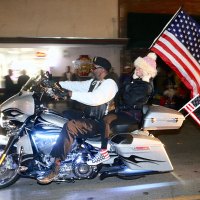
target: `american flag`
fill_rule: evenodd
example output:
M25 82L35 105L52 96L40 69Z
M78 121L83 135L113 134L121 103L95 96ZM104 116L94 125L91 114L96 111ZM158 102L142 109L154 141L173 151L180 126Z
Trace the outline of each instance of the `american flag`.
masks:
M178 111L180 112L184 109L188 114L184 117L186 118L189 114L200 126L200 118L196 115L194 113L195 110L200 107L200 96L199 94L197 95L186 104Z
M150 49L160 56L163 60L165 62L172 68L186 86L188 88L191 90L191 96L193 97L200 93L200 26L189 16L180 8L177 12L169 22L161 33L156 39L151 46Z

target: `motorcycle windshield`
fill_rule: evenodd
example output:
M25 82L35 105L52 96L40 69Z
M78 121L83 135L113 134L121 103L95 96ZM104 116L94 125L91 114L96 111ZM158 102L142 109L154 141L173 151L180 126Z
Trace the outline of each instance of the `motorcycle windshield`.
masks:
M38 75L34 77L31 77L21 89L21 91L24 91L33 92L35 87L37 86L39 81L41 80L41 76L39 75Z

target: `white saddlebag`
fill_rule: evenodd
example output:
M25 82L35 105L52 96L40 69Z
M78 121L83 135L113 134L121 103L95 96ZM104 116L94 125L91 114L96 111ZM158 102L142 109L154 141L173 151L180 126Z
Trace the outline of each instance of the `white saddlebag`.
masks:
M161 106L157 105L151 105L153 106L149 106L149 108L147 112L144 117L143 128L145 130L158 130L175 129L179 129L182 125L185 118L183 115L176 110Z
M111 145L112 147L120 157L123 161L130 169L135 170L140 170L159 172L168 172L173 170L173 167L165 150L164 146L159 139L156 138L152 136L138 135L136 135L132 133L125 133L123 134L119 134L114 136L111 140Z

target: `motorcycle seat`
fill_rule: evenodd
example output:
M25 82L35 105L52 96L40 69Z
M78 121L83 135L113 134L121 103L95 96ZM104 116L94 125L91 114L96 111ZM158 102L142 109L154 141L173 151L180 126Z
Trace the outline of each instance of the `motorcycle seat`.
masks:
M132 123L124 121L123 122L119 121L115 121L112 123L111 124L111 129L114 134L121 133L131 132L136 130L140 129L143 123L144 116L145 116L149 108L149 105L143 105L142 108L142 117L141 122L130 122Z
M139 129L139 124L134 123L132 124L123 124L125 123L119 124L120 123L112 125L112 129L111 127L112 132L112 136L115 135L116 135L120 133L132 132L133 131ZM101 135L99 134L95 135L92 137L86 139L89 141L101 141Z
M121 124L114 124L111 129L114 134L122 133L131 132L140 128L140 125L137 123L127 124L129 123L125 124L127 123L123 123Z
M141 129L143 122L144 117L146 114L149 108L149 105L143 105L142 110L143 116L141 122L130 122L132 123L124 121L123 122L118 120L111 123L111 127L112 135L115 135L120 133L124 133L131 132L136 130ZM101 139L101 135L99 134L95 135L93 136L95 137L89 138L86 140L95 141L100 141Z

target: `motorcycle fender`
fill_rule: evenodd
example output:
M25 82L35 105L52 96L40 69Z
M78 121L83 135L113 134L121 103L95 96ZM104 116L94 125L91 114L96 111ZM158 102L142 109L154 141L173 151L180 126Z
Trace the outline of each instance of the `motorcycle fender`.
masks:
M0 145L6 145L8 143L9 137L2 135L0 135Z
M23 149L23 153L26 154L33 154L33 151L30 139L28 135L25 135L21 137L17 143L17 150L18 154L19 154L21 150L21 146Z

